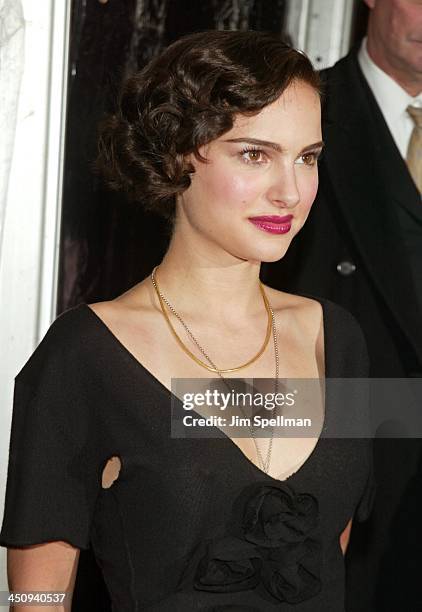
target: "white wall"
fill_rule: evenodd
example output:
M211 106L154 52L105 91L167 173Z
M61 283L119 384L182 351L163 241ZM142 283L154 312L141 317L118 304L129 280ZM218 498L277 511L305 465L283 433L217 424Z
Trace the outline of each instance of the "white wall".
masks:
M55 316L61 189L61 178L69 19L70 0L0 0L0 32L5 31L5 24L12 9L16 15L20 4L23 15L22 26L16 36L23 35L23 70L19 91L16 125L8 183L0 266L0 500L4 499L14 377L31 353ZM15 47L13 63L0 65L0 70L7 68L9 83L16 83L19 75L19 56ZM0 548L0 590L7 590L5 566L6 548ZM6 122L13 113L4 105L0 105L0 125L6 113ZM3 155L0 159L0 172L5 170L7 160Z

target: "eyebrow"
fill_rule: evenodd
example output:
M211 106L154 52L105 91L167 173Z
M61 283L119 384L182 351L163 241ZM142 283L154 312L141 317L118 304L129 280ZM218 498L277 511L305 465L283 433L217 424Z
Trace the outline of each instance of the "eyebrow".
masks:
M246 143L269 147L276 151L281 153L285 151L279 144L269 141L253 138L246 137L248 138L242 138L228 139L224 142L239 143ZM299 153L304 153L318 149L322 149L324 146L324 141L320 141L307 146Z

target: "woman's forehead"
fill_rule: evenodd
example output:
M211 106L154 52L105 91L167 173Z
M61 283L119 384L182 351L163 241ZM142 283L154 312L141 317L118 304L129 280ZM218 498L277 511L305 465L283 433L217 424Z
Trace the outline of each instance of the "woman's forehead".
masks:
M265 107L258 113L252 116L239 115L235 117L232 129L220 139L234 139L248 135L273 141L275 136L279 133L287 133L295 131L320 133L321 125L321 108L319 95L311 86L304 88L289 88L274 102Z

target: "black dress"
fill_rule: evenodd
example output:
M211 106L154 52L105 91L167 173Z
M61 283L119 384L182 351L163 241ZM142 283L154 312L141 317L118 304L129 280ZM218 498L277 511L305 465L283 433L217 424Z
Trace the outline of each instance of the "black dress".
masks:
M60 315L15 380L15 390L5 508L0 540L1 546L22 546L60 539L84 550L91 545L110 593L114 612L260 611L335 612L344 611L344 564L338 538L351 517L362 521L368 516L374 491L370 442L365 439L320 439L304 466L283 482L258 469L227 436L201 439L171 439L169 410L172 393L135 359L85 303ZM368 367L365 344L359 326L348 312L328 301L323 300L326 377L366 377ZM102 470L111 456L120 456L122 467L118 478L108 490L101 487ZM326 400L324 431L328 430L343 408Z

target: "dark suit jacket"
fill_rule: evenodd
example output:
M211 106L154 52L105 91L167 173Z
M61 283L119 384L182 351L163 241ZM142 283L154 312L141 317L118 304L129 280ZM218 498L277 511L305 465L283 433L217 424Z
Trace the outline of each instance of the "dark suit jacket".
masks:
M263 265L262 277L265 282L279 289L329 298L352 312L360 323L366 337L370 356L372 377L422 377L422 313L417 305L410 262L398 219L399 207L407 207L419 214L422 209L420 197L359 66L356 48L333 67L321 73L326 85L323 112L323 136L326 146L320 164L320 185L318 194L306 224L281 262ZM348 596L347 610L359 612L422 609L422 596L418 587L422 549L422 481L418 465L421 449L420 440L375 440L375 462L378 492L371 521L354 529L349 553Z

